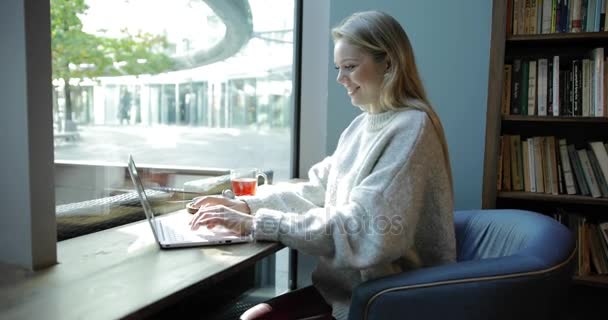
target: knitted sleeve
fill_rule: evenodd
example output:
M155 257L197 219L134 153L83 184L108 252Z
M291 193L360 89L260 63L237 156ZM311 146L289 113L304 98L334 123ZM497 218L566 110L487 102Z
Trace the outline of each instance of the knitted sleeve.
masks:
M400 141L387 144L382 156L378 159L373 171L352 189L348 202L339 206L327 206L323 208L313 208L303 213L265 208L257 209L255 234L258 240L274 240L310 255L321 256L337 268L349 268L364 269L380 264L394 261L400 257L411 255L411 249L419 237L416 233L425 232L430 237L450 236L449 228L453 228L451 189L448 176L448 169L444 164L442 152L437 136L429 132L427 127L425 131L404 143ZM424 219L425 230L420 230L419 225L420 219ZM447 239L436 243L451 243L454 239ZM428 250L442 250L445 248L428 248Z
M312 167L308 173L308 181L299 183L271 185L267 186L260 186L258 195L254 196L241 197L249 206L252 214L257 213L262 207L268 209L286 212L298 213L305 212L313 208L324 207L328 176L332 165L332 157L327 157Z

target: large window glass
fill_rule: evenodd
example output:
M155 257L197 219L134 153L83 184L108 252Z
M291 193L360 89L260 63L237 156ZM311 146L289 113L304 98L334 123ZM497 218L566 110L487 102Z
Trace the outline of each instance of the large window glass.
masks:
M292 170L292 154L294 51L294 0L51 0L53 73L53 110L56 177L56 196L59 240L65 239L143 218L143 214L134 209L120 209L115 205L133 200L126 164L130 153L144 173L144 182L156 191L169 193L173 200L186 200L195 195L220 190L203 183L206 177L224 175L229 168L256 167L271 173L274 181L288 179Z

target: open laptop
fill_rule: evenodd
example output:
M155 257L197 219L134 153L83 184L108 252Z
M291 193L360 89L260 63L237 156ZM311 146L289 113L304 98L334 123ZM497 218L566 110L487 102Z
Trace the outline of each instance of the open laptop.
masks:
M148 200L136 166L132 156L129 155L128 170L138 195L146 217L152 229L155 238L161 248L174 248L226 244L248 242L252 240L250 236L242 236L236 235L228 230L217 227L212 229L202 227L195 231L190 229L189 220L192 216L181 214L171 214L160 216L156 216Z

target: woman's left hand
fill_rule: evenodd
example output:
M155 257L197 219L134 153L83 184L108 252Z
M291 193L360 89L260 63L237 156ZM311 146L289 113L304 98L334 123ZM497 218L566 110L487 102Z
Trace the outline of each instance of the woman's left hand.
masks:
M190 221L191 229L196 231L200 226L204 226L210 229L216 226L222 226L239 235L247 235L251 234L253 226L253 216L249 214L243 213L223 205L218 205L216 206L210 206L202 208L195 214L194 218Z

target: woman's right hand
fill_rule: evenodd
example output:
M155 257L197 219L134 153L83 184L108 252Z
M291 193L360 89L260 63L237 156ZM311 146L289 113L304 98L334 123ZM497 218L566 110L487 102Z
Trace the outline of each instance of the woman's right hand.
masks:
M252 212L246 202L236 199L230 199L223 196L218 196L212 195L214 196L207 196L201 197L192 203L191 206L195 208L204 208L210 206L214 206L221 205L232 209L240 212L249 214Z

